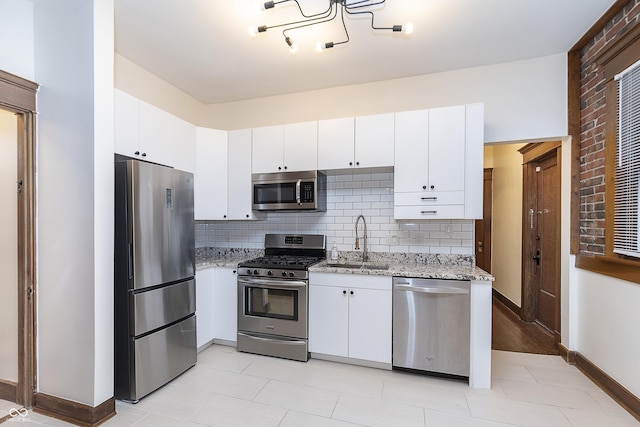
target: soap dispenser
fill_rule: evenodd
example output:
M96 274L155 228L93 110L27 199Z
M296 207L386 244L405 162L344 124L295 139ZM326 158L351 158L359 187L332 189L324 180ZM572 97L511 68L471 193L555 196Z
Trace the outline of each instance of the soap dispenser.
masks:
M331 260L338 260L339 256L338 250L336 244L334 240L333 246L331 252Z

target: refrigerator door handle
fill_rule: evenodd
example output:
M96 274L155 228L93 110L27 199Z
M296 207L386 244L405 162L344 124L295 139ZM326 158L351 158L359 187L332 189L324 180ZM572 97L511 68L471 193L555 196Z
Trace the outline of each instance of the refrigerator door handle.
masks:
M133 279L133 245L130 243L128 243L128 267L127 265L128 273L128 279Z

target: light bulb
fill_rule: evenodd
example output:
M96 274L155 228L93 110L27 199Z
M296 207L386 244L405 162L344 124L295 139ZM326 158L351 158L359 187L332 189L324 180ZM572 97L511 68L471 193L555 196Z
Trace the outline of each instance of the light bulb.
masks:
M324 49L325 48L324 43L319 41L316 45L316 51L318 52L322 52Z
M406 34L412 34L414 29L413 23L409 22L403 25L403 32Z
M257 35L258 31L257 27L253 25L250 25L248 28L248 34L253 37Z
M285 41L289 47L290 52L292 53L296 53L298 49L297 45L294 43L293 42L289 36L285 36Z

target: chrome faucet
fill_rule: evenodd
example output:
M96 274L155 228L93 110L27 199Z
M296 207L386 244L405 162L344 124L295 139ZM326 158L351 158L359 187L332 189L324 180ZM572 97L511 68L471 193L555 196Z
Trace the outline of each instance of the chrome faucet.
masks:
M363 215L359 215L356 220L355 225L356 238L355 243L355 249L358 250L360 249L359 243L358 226L360 219L362 219L364 226L364 232L363 237L364 241L363 246L363 253L362 262L368 262L367 245L367 230L366 221Z

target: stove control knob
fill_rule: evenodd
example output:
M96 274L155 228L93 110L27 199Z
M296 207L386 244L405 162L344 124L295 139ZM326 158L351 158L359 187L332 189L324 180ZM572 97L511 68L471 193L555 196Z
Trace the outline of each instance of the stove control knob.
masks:
M272 276L273 274L273 273L270 269L267 273L268 276Z
M253 273L254 275L258 275L258 270L254 270Z
M281 273L283 277L286 277L287 275L286 271L284 271Z
M289 275L291 277L295 277L295 273L294 272L290 272Z
M248 273L250 275L252 272L249 268L247 271L247 275Z

